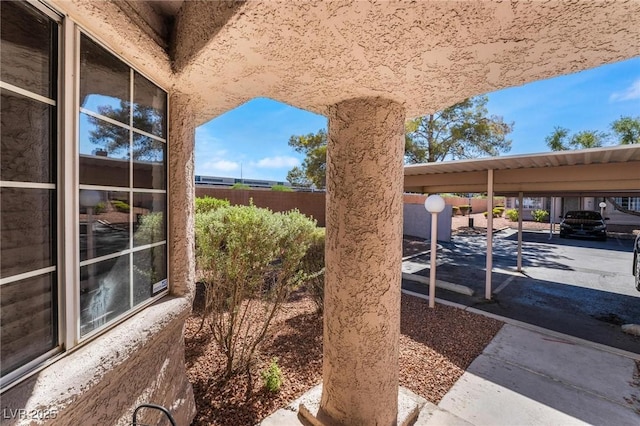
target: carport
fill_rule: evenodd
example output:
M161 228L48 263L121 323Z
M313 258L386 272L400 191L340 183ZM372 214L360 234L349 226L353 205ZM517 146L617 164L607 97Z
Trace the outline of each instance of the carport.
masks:
M487 212L493 211L493 195L519 197L519 208L517 269L520 273L522 266L522 201L524 196L637 196L640 192L640 145L623 145L613 147L510 156L410 165L404 167L404 192L435 193L487 193ZM491 300L492 282L493 216L487 214L487 240L485 298Z

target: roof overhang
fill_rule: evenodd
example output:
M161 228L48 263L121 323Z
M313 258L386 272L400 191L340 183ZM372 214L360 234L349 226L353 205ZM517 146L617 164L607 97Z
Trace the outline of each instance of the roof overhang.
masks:
M640 193L640 144L614 147L511 156L410 165L405 166L404 190L408 192L435 193L487 193L488 171L493 170L494 191L497 195L514 196L521 192L530 195L570 195L585 194L631 195Z

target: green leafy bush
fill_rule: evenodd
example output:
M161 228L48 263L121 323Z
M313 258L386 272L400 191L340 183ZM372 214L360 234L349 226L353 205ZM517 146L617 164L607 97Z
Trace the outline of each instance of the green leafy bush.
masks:
M104 202L98 202L93 208L93 214L99 215L100 214L106 211L106 203Z
M234 189L250 189L250 186L246 184L238 182L236 183L234 183L231 188Z
M311 243L301 263L301 267L305 274L304 281L306 288L312 297L318 312L323 312L324 284L325 248L325 228L316 228L311 236Z
M128 213L130 210L130 206L126 202L119 200L112 200L111 203L114 208L120 212Z
M215 210L222 207L226 207L230 206L229 200L223 199L214 198L214 197L205 196L203 197L199 197L195 199L195 214L204 213Z
M548 219L549 215L549 214L546 210L542 210L538 209L531 212L534 221L539 222L544 222Z
M493 212L493 217L495 218L502 217L502 215L504 212L504 208L502 207L497 207L492 210ZM484 212L483 214L485 218L488 216L488 212Z
M163 213L159 212L155 212L140 216L138 227L135 232L135 241L136 245L141 245L148 244L162 240L164 235L163 228L164 224L163 217Z
M285 192L293 192L293 190L292 188L288 186L282 185L276 184L278 185L273 185L271 188L272 191Z
M311 244L311 238L316 228L315 222L295 210L287 213L276 213L252 205L222 207L209 212L196 214L195 226L196 242L196 258L199 280L206 288L203 320L209 323L212 335L226 357L225 371L228 376L239 371L247 371L259 344L265 337L269 324L286 297L304 281L305 274L301 267L301 261Z
M506 210L505 214L506 216L510 221L514 222L518 221L518 210L514 209L508 209L510 210Z
M277 392L280 390L282 383L282 372L277 363L278 359L274 357L271 362L267 370L262 372L261 375L264 382L264 386L268 391L273 392Z

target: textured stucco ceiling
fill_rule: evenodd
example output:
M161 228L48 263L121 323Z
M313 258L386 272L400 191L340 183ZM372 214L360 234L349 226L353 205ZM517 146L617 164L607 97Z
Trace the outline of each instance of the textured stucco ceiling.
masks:
M215 26L208 32L216 8L205 9L196 3L186 2L178 15L175 63L179 87L200 97L202 121L257 96L266 96L323 114L328 105L350 98L365 96L381 96L405 103L409 117L441 109L466 97L561 74L565 74L640 55L640 0L608 2L594 1L501 2L493 1L460 1L384 2L361 1L299 2L281 1L247 2L237 7L233 18L225 20L222 28Z
M166 87L190 95L194 100L198 122L202 123L255 97L268 97L319 113L325 113L328 106L349 98L379 96L404 103L408 118L435 111L470 96L640 56L640 0L608 1L595 0L530 2L488 1L329 1L319 2L279 0L238 2L234 1L183 2L176 14L168 47L158 43L112 2L52 0L71 13L122 55ZM155 1L148 7L158 9Z

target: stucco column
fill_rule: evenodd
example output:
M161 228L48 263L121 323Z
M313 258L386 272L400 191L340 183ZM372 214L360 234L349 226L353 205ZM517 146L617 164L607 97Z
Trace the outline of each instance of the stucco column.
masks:
M325 279L323 361L323 386L320 415L329 417L333 423L346 425L396 425L398 406L398 346L400 327L400 309L402 233L404 129L405 111L403 106L393 101L377 98L363 98L344 101L329 109L329 135L327 161L326 274Z
M170 96L169 133L169 163L168 167L169 211L169 227L168 231L170 260L168 273L171 290L171 294L178 296L185 296L191 300L195 292L195 239L194 232L195 188L194 175L195 115L188 97L182 94L175 93Z

